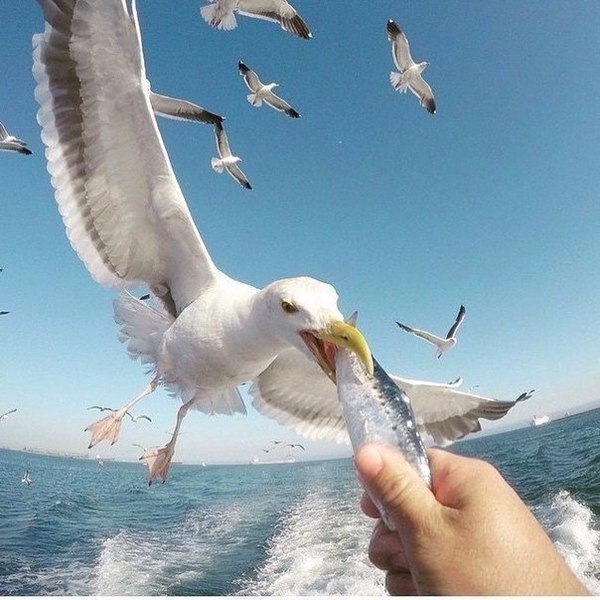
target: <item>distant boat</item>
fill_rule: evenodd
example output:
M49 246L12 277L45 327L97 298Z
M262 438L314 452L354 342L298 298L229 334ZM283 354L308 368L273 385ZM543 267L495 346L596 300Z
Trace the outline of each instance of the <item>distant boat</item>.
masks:
M551 418L547 415L537 416L534 415L530 423L531 426L538 426L543 425L549 422Z

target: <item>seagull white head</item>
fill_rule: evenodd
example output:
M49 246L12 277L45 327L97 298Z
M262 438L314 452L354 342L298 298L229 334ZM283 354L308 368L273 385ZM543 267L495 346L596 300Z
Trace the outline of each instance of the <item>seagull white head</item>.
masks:
M276 281L263 289L262 294L265 299L270 321L278 335L283 336L286 341L312 359L316 361L326 374L335 382L335 354L338 348L347 348L355 352L369 373L373 374L373 364L371 352L365 338L357 328L345 321L337 305L338 295L333 286L308 277L299 277Z

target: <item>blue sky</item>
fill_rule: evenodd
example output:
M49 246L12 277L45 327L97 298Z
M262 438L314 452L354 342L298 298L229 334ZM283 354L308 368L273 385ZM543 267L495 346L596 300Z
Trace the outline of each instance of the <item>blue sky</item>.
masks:
M259 287L284 276L309 275L335 284L343 313L359 310L359 324L380 363L389 371L410 378L446 381L462 375L465 388L479 384L478 392L504 400L535 387L535 397L514 409L501 424L526 420L534 414L565 410L600 396L600 304L598 200L600 177L600 121L597 116L600 7L597 3L377 1L373 3L299 0L294 4L314 32L312 41L299 40L273 24L239 16L235 32L213 31L199 16L200 0L138 0L148 76L155 91L188 99L224 116L230 142L255 190L247 192L209 167L215 152L211 128L163 120L159 123L175 171L199 229L217 265L230 275ZM83 428L97 416L85 408L96 403L115 407L137 394L149 379L141 366L128 358L112 318L113 292L95 284L69 245L53 197L39 133L31 72L31 36L44 27L37 3L5 0L0 3L2 21L0 119L10 132L28 141L33 157L1 153L0 309L12 311L0 323L0 413L17 406L20 411L0 425L0 445L85 451L89 439ZM275 438L305 443L308 458L349 454L348 448L304 440L249 408L248 417L212 417L190 412L179 441L177 458L192 462L245 462ZM424 74L436 94L438 113L431 117L414 96L395 93L387 80L393 65L384 25L390 17L408 34L414 59L432 62ZM162 445L173 427L177 403L160 390L138 408L153 417L153 423L124 424L120 442L110 449L104 442L96 449L101 455L134 458L140 453L131 444ZM265 107L251 108L236 65L240 58L267 82L278 81L280 94L299 110L303 119L292 120ZM436 361L432 347L398 330L395 320L440 333L446 333L461 302L468 308L456 349Z

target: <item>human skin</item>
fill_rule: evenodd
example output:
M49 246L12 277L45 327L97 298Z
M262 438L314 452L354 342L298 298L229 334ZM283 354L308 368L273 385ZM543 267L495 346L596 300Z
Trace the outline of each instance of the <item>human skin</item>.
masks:
M367 491L360 502L364 513L378 519L379 513L368 494L379 499L395 526L397 531L390 531L380 519L376 525L369 545L369 557L373 564L386 572L386 586L389 594L397 595L588 595L587 591L568 567L535 517L493 466L483 461L459 456L437 449L428 451L432 476L432 491L427 486L396 449L382 445L368 444L359 449L355 457L356 469Z

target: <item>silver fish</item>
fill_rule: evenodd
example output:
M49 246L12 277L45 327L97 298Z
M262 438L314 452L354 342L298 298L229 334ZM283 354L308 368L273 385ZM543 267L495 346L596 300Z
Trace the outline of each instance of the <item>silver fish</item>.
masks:
M365 443L382 443L397 447L426 483L431 488L431 475L428 461L424 446L418 431L409 398L388 375L373 356L374 370L373 376L368 373L354 352L344 349L336 351L336 370L337 392L351 442L355 453ZM372 498L388 528L394 529L393 524L376 498Z

